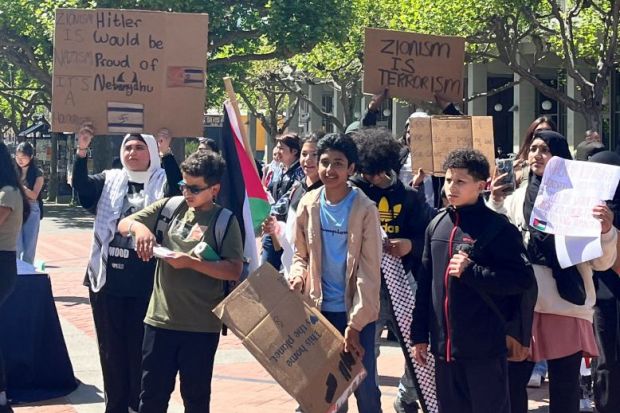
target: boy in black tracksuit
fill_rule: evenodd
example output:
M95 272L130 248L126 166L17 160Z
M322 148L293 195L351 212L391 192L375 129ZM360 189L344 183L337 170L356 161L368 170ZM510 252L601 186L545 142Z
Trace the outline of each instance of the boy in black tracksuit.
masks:
M445 191L450 205L445 213L440 213L427 230L416 296L416 306L413 313L412 336L416 361L426 363L430 335L431 352L435 358L437 394L440 413L510 413L507 372L506 326L499 314L508 314L517 310L520 296L535 282L531 266L527 260L520 232L503 217L487 208L480 196L489 175L489 163L480 152L469 149L461 149L449 153L443 167L446 171Z

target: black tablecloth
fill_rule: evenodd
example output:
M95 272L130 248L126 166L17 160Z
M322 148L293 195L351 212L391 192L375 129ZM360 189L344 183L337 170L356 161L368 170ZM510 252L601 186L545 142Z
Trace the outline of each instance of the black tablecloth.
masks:
M0 309L0 348L2 348L7 370L8 396L15 403L31 402L64 396L76 389L78 383L74 376L53 298L49 276L45 274L19 275L15 289Z

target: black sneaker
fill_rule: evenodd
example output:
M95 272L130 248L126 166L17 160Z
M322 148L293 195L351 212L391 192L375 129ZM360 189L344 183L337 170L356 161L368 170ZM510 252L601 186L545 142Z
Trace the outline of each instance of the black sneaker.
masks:
M407 403L402 402L402 401L399 396L395 400L393 405L396 413L416 413L419 411L419 407L417 402L415 400L414 402L409 404Z

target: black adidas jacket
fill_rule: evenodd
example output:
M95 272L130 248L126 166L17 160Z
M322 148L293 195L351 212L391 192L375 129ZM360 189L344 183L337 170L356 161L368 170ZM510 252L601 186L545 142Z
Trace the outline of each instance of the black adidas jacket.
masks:
M487 208L480 198L476 204L456 209L450 207L447 214L440 214L427 230L416 295L416 306L413 313L412 332L412 343L417 344L430 342L430 351L437 357L446 360L495 358L506 354L506 340L507 326L498 313L511 315L520 311L522 294L535 285L533 270L527 259L520 232L505 217ZM468 251L473 262L458 279L447 274L447 266L451 257L460 250ZM483 299L481 292L489 297L496 306L496 311Z
M398 178L390 187L385 189L372 185L359 176L351 177L351 182L359 188L372 200L377 204L381 226L389 238L402 238L409 239L412 243L412 251L402 258L405 271L413 271L414 276L418 275L416 270L421 260L424 244L424 234L427 226L437 212L427 204L423 195L412 188L404 185Z

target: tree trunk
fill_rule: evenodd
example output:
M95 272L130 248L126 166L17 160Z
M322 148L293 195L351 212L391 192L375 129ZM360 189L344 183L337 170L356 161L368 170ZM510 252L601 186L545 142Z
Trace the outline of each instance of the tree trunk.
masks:
M59 183L58 180L58 133L51 133L50 142L51 149L50 172L47 195L47 202L57 202L58 188Z
M594 107L590 105L586 105L582 114L584 116L586 124L586 129L599 132L602 137L602 120L601 111Z

